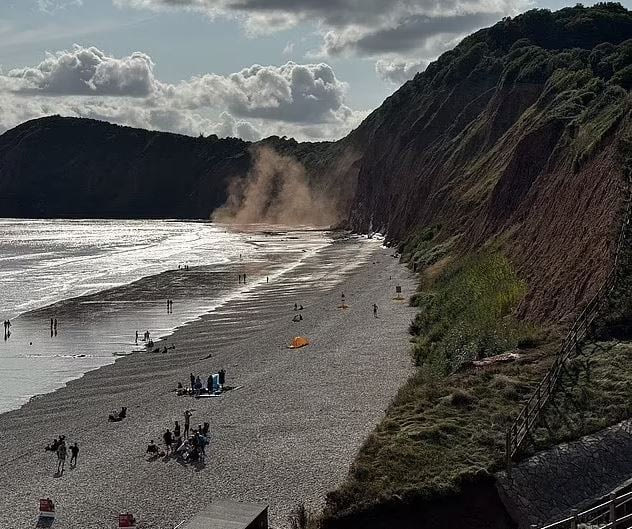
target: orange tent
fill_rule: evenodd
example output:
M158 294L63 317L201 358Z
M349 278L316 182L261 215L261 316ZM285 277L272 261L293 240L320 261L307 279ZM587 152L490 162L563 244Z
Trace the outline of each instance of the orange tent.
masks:
M300 348L309 345L309 341L307 338L301 337L295 337L292 341L291 345L287 348L293 349Z

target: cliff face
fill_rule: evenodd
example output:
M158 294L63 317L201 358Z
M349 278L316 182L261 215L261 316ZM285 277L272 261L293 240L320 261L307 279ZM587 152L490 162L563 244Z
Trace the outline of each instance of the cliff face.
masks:
M623 204L628 195L626 173L628 164L632 75L632 39L632 15L616 3L589 8L568 8L557 12L533 11L472 35L397 92L367 120L372 133L359 169L358 185L350 223L355 229L384 231L393 239L405 238L412 227L442 225L442 237L460 235L459 247L461 251L493 244L510 257L529 286L529 292L520 309L522 314L537 321L567 316L596 292L609 270L622 217Z
M253 147L264 145L301 163L312 185L331 197L349 226L358 231L380 230L393 240L403 239L420 227L441 226L440 239L458 237L457 250L463 252L490 244L498 247L511 259L530 289L520 309L523 316L541 321L567 317L593 295L610 269L627 192L627 171L630 152L630 89L632 85L632 14L617 4L598 4L590 9L579 6L554 12L534 10L471 35L390 97L346 138L334 143L302 143L273 137L253 145L236 139L196 138L132 129L86 120L53 117L26 123L0 137L0 215L22 217L154 217L205 218L226 201L230 181L248 174L254 164Z

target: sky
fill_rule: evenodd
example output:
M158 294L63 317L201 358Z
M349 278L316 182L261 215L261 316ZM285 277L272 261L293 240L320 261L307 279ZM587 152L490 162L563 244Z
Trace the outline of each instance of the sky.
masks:
M354 128L389 95L443 52L455 46L467 34L534 7L557 9L566 5L560 0L0 0L0 133L27 120L53 114L100 119L124 125L194 135L234 136L253 141L273 134L311 141L338 139ZM624 0L622 4L631 9L632 0Z

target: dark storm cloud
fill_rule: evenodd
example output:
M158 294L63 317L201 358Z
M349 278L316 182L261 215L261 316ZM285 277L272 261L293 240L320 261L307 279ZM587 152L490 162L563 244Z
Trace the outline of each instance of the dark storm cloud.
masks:
M220 16L236 17L242 20L250 33L268 33L278 29L284 29L305 21L315 23L324 37L324 44L321 52L334 54L351 51L366 55L405 53L424 45L426 40L440 34L462 35L505 16L517 13L529 5L529 0L297 0L112 0L118 5L133 6L139 8L183 8L205 12L211 17Z
M406 52L416 49L425 44L427 40L435 36L445 34L452 34L457 35L466 34L479 27L492 23L503 15L499 13L485 14L478 14L445 17L432 17L424 15L415 15L399 21L397 26L370 32L356 39L333 41L331 48L327 48L328 53L334 55L351 48L361 55L377 55L387 52Z

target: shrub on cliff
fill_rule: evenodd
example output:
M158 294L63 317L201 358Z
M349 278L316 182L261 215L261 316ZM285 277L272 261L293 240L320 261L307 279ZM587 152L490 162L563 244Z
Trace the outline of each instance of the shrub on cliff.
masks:
M492 356L515 348L531 334L530 327L514 318L512 312L526 292L526 285L518 279L509 261L498 253L487 253L465 258L450 265L428 288L429 294L420 299L420 311L411 327L416 335L414 354L417 365L425 364L438 374L443 375L453 371L466 362L488 356Z

